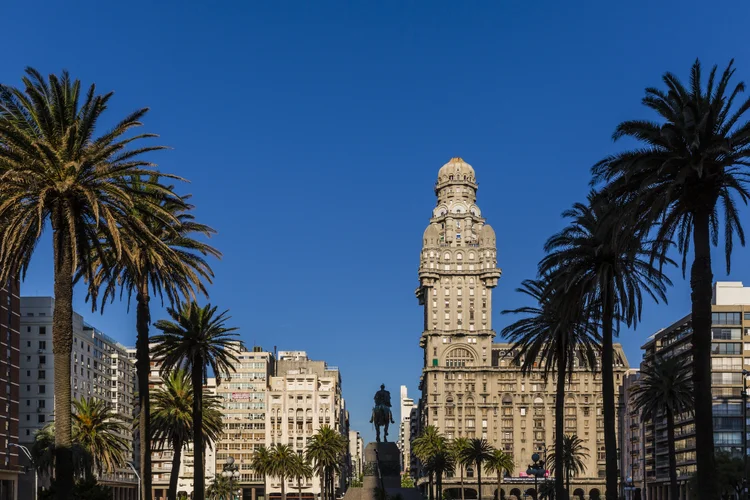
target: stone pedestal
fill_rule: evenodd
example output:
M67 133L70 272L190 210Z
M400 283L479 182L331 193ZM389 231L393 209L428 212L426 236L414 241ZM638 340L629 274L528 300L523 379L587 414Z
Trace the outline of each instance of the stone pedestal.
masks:
M395 443L389 442L369 443L364 450L364 475L362 488L348 488L343 500L385 500L382 496L378 496L378 490L383 488L388 498L392 498L398 495L404 500L423 500L418 490L401 488L400 453Z

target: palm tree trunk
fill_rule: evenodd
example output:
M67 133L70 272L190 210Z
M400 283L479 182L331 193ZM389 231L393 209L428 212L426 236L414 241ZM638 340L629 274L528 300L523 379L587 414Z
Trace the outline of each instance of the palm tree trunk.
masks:
M555 498L561 500L567 500L566 490L564 482L565 477L563 465L564 429L564 409L565 383L567 368L567 356L564 351L564 346L558 353L558 364L556 390L555 413L555 484Z
M320 469L320 477L321 487L320 496L320 500L325 500L327 499L326 494L326 483L325 479L326 475L326 471L325 467L324 467Z
M710 210L698 210L693 215L694 231L693 229L694 260L691 271L692 329L693 380L695 399L695 418L696 448L700 452L696 454L697 476L697 499L710 500L717 498L717 487L715 475L711 382L711 324L712 274L711 263L709 222Z
M612 281L605 278L606 282L603 287L604 291L602 318L602 389L605 457L606 461L605 470L605 494L606 500L618 500L618 464L616 434L615 411L613 345L614 292Z
M677 473L674 428L674 415L670 406L667 406L666 412L667 424L668 451L669 465L670 489L670 500L679 500L679 491L677 481Z
M442 471L438 471L437 473L436 471L436 499L438 500L442 500Z
M464 483L464 469L463 465L459 465L460 473L461 496L461 500L465 500Z
M497 472L498 476L497 481L497 499L495 500L501 500L501 485L502 473L502 469L498 469Z
M141 484L141 500L151 500L152 496L151 434L150 419L149 381L150 367L149 344L149 325L151 321L149 304L150 300L147 277L141 283L137 299L137 329L136 352L136 365L139 406L139 453Z
M429 487L428 498L429 500L433 500L434 498L433 479L433 472L429 472Z
M480 500L482 499L482 492L481 487L482 489L481 474L481 463L478 459L476 463L477 469L477 476L478 490L478 494L477 499Z
M203 453L203 420L202 409L203 393L202 386L203 382L204 362L199 354L193 362L194 363L191 374L193 389L193 421L194 431L193 435L194 471L194 489L193 500L205 500L204 454Z
M173 449L172 470L171 468L170 479L167 495L167 500L176 500L179 474L181 463L181 455L183 444L180 439L174 439L172 445Z
M281 484L281 500L286 500L285 483L285 479L284 475L282 475L280 476Z
M301 477L298 477L298 484L299 496L299 500L302 500L302 486Z
M56 496L57 500L67 500L72 493L74 477L72 453L71 376L71 361L73 337L73 275L75 271L67 226L62 214L56 213L53 217L54 277L54 292L55 296L52 327L55 393L55 460Z

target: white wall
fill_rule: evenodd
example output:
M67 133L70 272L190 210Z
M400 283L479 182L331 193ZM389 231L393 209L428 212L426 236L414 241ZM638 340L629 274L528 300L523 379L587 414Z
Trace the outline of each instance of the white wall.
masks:
M714 284L713 301L713 305L750 305L750 287L743 287L743 282L717 282Z

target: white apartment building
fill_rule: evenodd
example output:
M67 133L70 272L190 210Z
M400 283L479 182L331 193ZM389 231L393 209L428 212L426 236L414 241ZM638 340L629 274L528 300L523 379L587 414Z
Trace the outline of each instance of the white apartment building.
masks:
M364 453L363 455L364 445L363 440L359 432L355 430L349 430L349 453L351 465L350 472L349 484L355 480L360 480L363 473Z
M401 469L402 473L411 473L411 448L410 444L411 438L411 413L414 406L414 400L408 397L408 391L407 386L403 385L400 388L400 408L399 431L399 439L398 443L401 454Z

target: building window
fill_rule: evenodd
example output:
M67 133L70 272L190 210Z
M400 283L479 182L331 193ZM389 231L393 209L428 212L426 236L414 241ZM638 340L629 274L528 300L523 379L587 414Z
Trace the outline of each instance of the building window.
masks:
M39 329L39 334L41 335L45 335L46 333L46 326L40 326Z
M741 325L741 312L712 312L712 324L717 325Z
M46 349L46 341L39 341L38 344L38 349L42 350Z
M46 379L46 371L44 370L39 370L38 373L38 378L39 380L43 380Z
M39 388L39 394L46 394L46 386L44 385L40 385Z
M741 340L742 335L742 331L738 328L712 328L712 340Z
M38 423L44 423L46 419L46 416L44 414L40 414L39 416L38 414Z

